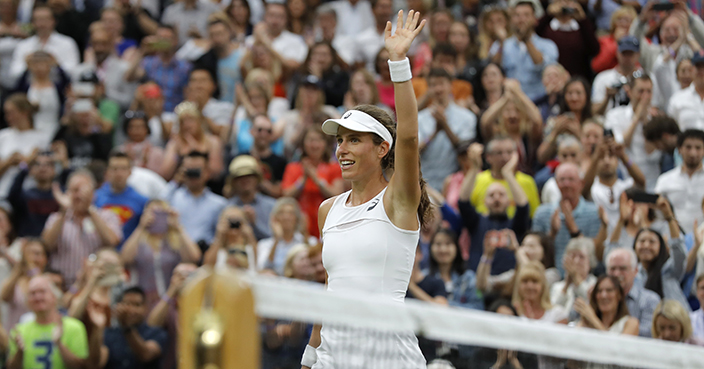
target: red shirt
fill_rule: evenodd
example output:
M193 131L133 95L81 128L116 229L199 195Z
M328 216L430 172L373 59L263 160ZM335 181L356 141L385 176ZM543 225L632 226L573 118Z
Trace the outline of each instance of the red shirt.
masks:
M306 215L308 223L308 231L311 236L320 237L318 226L318 209L321 203L325 200L318 187L312 179L308 178L298 199L299 204L302 212ZM328 162L330 163L322 163L317 166L317 176L328 184L332 184L336 180L342 178L341 169L338 163ZM296 183L304 174L303 166L298 162L287 163L282 182L282 189L287 189L293 187Z

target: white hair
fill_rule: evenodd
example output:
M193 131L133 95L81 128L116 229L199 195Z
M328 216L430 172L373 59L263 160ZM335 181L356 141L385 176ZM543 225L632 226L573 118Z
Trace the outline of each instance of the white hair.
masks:
M637 269L638 262L636 253L633 249L626 247L624 248L617 248L610 251L607 256L605 260L606 267L607 271L609 268L611 259L620 253L618 252L627 254L630 259L631 268L634 270Z

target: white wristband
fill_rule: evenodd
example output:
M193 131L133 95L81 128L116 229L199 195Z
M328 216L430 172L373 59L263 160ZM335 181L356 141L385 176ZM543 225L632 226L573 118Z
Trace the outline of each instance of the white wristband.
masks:
M408 81L412 79L412 75L410 63L409 59L407 57L403 60L399 61L394 61L388 60L389 67L391 80L395 83L399 83Z
M317 361L317 357L316 348L313 347L309 345L307 345L304 351L301 362L301 365L304 366L311 368Z

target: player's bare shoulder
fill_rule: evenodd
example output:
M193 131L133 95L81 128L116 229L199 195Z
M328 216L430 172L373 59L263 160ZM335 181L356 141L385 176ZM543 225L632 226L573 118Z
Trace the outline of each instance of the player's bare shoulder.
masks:
M318 225L321 232L325 223L328 214L334 202L339 195L337 195L327 199L323 201L319 207L318 216Z

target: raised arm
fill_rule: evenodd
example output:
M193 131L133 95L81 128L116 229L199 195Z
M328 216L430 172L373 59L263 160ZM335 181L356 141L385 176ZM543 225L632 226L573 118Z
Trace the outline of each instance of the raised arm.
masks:
M397 132L395 152L395 171L388 186L387 195L384 200L389 217L396 225L406 229L417 229L416 213L421 197L419 152L418 151L418 108L412 84L410 78L402 82L394 82L394 86L397 120ZM390 68L398 68L403 72L405 60L406 68L410 68L406 55L413 41L425 26L425 19L419 23L420 13L410 10L404 24L403 11L399 11L397 19L397 26L395 34L391 34L392 24L388 21L385 30L385 45L389 53L390 63Z

